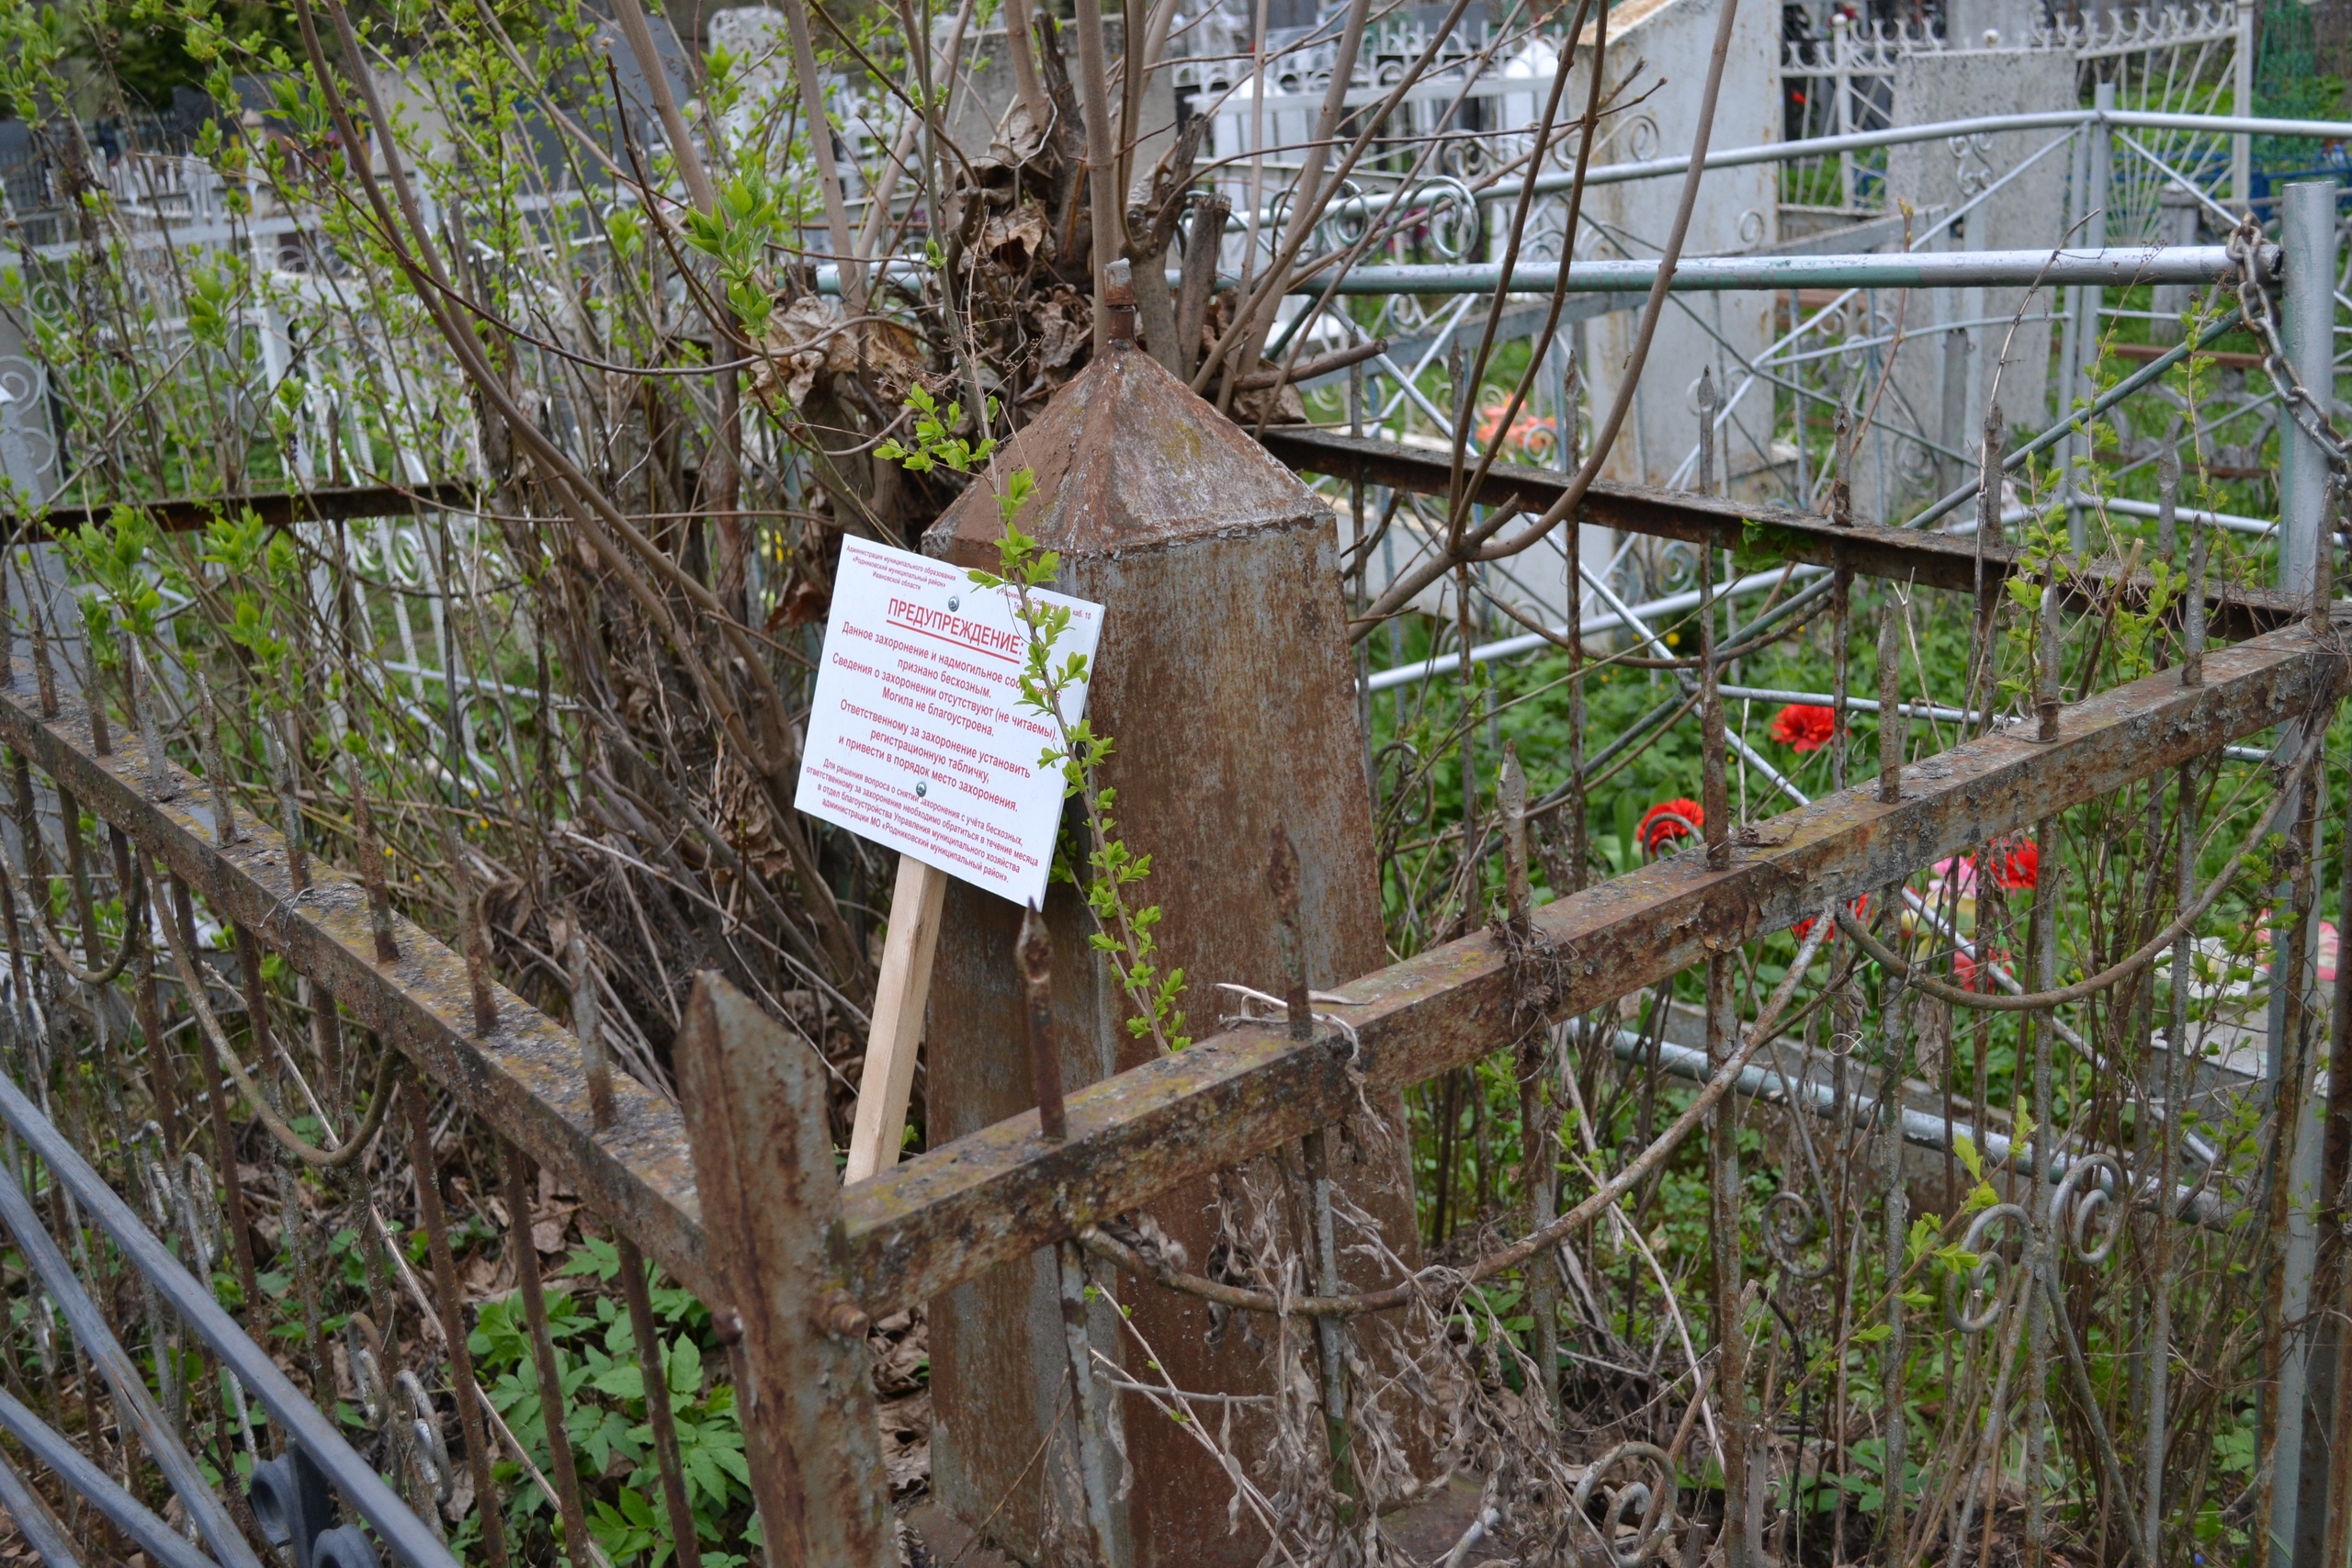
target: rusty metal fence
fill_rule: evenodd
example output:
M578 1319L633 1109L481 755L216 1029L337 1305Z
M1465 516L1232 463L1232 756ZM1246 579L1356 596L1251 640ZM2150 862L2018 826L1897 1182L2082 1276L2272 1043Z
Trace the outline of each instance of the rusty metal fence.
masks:
M875 1439L864 1330L872 1319L943 1293L989 1267L1097 1230L1188 1179L1214 1173L1344 1119L1359 1092L1411 1086L1497 1046L1512 1010L1511 954L1484 933L1335 987L1294 1022L1239 1025L1182 1054L1075 1091L1060 1110L1064 1134L1044 1137L1035 1114L962 1138L842 1194L834 1186L819 1069L804 1050L721 981L706 977L681 1050L684 1114L600 1060L593 1036L582 1041L499 990L479 1014L462 958L395 917L379 917L359 884L310 877L297 847L67 696L50 714L19 668L0 704L0 729L18 761L20 810L34 800L27 768L54 804L46 825L25 814L20 843L62 836L72 904L153 899L165 921L186 920L192 893L233 928L249 1006L260 998L260 959L285 959L310 983L321 1124L373 1139L389 1126L416 1159L430 1276L379 1282L386 1313L424 1312L437 1326L457 1393L462 1448L453 1460L410 1380L389 1396L393 1472L428 1520L458 1465L487 1495L491 1465L512 1437L473 1392L429 1112L438 1089L498 1132L519 1203L526 1160L560 1171L625 1240L623 1279L643 1284L639 1247L719 1308L754 1393L745 1402L763 1518L798 1519L810 1563L889 1561L887 1492ZM1906 873L2282 724L2324 722L2342 690L2340 634L2278 595L2216 596L2216 623L2252 635L2207 654L2195 685L2175 671L2065 705L2041 737L1996 733L1779 818L1716 867L1681 859L1631 874L1532 915L1532 925L1564 955L1551 1008L1561 1017L1589 1010ZM189 1269L218 1246L258 1299L253 1187L234 1163L198 1152L243 1115L279 1116L248 1074L276 1062L300 1078L255 1007L253 1070L222 1057L209 1025L195 1055L194 1087L161 1028L153 955L134 932L83 965L11 930L18 1068L83 1096L111 1073L141 1074L175 1125L99 1132L106 1108L85 1100L62 1112L86 1140L112 1145L121 1187L167 1193L177 1261L23 1091L0 1088L0 1113L35 1165L0 1195L19 1249L40 1256L43 1233L23 1192L42 1194L90 1268L147 1282L149 1323L108 1325L52 1243L36 1271L46 1301L62 1310L72 1343L108 1374L117 1476L185 1462L164 1416L129 1372L118 1336L145 1329L158 1345L191 1330L287 1436L247 1450L252 1463L325 1463L325 1478L405 1563L448 1562L444 1547L359 1464L308 1402L216 1305ZM2008 554L1871 528L1770 515L1763 523L1800 556L1852 572L1937 570L1942 581L1984 568L1984 593L2000 593ZM1744 526L1743 508L1648 494L1600 494L1595 510L1619 525L1706 538ZM111 1527L147 1542L154 1518L114 1478L65 1470ZM1533 1241L1556 1241L1645 1173L1631 1167ZM1708 1096L1720 1096L1748 1054L1728 1030L1714 1041ZM526 1241L514 1248L538 1352L548 1349ZM2076 587L2086 595L2145 591L2146 580L2085 570ZM105 984L127 984L138 1032L111 1034ZM93 876L85 815L109 838L118 881ZM402 1070L335 1059L365 1031ZM220 1187L220 1244L204 1223L181 1223ZM328 1352L313 1319L299 1353L322 1366ZM234 1528L188 1513L229 1535L205 1539L224 1563ZM39 969L59 976L43 1020ZM631 1312L654 1337L640 1291Z
M1991 726L1923 758L1889 744L1851 786L1735 830L1724 773L1735 746L1717 676L1747 633L1703 643L1663 723L1696 716L1708 780L1702 848L1532 907L1527 899L1524 782L1488 830L1514 893L1498 922L1367 975L1316 974L1295 942L1275 995L1184 1049L1062 1092L1041 1073L1033 1109L966 1133L846 1190L837 1183L821 1061L720 977L701 976L676 1048L677 1102L615 1067L599 1037L594 975L575 959L571 1031L492 979L476 909L460 910L466 951L453 951L391 910L361 793L348 799L364 875L334 874L305 852L302 803L286 784L276 826L249 810L199 721L181 746L200 774L166 754L152 679L69 690L40 630L0 689L16 858L6 897L8 1171L0 1174L0 1218L20 1258L5 1368L10 1391L40 1387L78 1429L61 1431L0 1390L0 1424L77 1499L62 1517L0 1454L0 1501L52 1568L141 1552L170 1568L256 1568L258 1540L300 1568L360 1568L382 1548L409 1568L514 1560L499 1506L536 1488L579 1568L598 1560L564 1410L567 1374L530 1226L535 1168L560 1179L610 1232L626 1348L678 1562L700 1562L666 1348L650 1265L706 1303L730 1359L745 1471L770 1562L878 1568L899 1559L868 1361L873 1325L1037 1254L1050 1257L1063 1300L1091 1551L1115 1561L1111 1396L1183 1395L1132 1378L1088 1335L1091 1300L1167 1290L1238 1314L1316 1323L1334 1411L1346 1402L1340 1325L1529 1269L1609 1210L1702 1127L1713 1139L1719 1302L1741 1297L1735 1098L1816 1099L1803 1068L1758 1065L1810 959L1832 952L1939 992L1846 911L1929 867L2158 780L2264 736L2276 797L2256 832L2315 829L2317 750L2347 689L2346 627L2324 559L2307 587L2267 592L2165 579L2134 562L2057 557L2003 541L1997 508L1973 536L1882 527L1716 498L1704 456L1699 494L1596 486L1583 502L1589 525L1827 569L1827 585L1800 608L1849 621L1858 579L1952 595L1987 637L2015 582L2039 586L2030 724ZM1564 1211L1536 1201L1523 1234L1473 1261L1351 1286L1332 1258L1326 1138L1374 1104L1696 969L1709 998L1675 1069L1702 1087L1668 1132ZM1181 1188L1285 1149L1297 1152L1321 1267L1300 1295L1276 1299L1194 1271L1128 1220ZM2184 1192L2125 1147L2051 1147L2040 1131L1989 1148L2020 1186L1996 1214L2102 1258L2098 1212L2130 1202L2208 1226L2284 1225L2284 1185ZM524 1441L478 1375L447 1194L456 1121L490 1130L496 1168L465 1170L476 1211L499 1199L543 1450ZM1656 1449L1607 1455L1586 1470L1573 1506L1621 1564L1655 1553L1674 1518L1672 1458ZM2176 665L2064 701L2062 613L2093 638L2105 617L2156 607L2179 626ZM1264 445L1292 468L1406 490L1443 490L1448 465L1389 445L1277 428ZM1747 1351L1731 1310L1721 1348L1725 1561L1757 1548L1740 1358ZM1810 944L1759 1017L1735 1016L1728 976L1745 945L1804 921ZM2285 987L2285 1087L2267 1114L2290 1122L2330 1011L2309 987ZM1295 935L1301 919L1296 869L1277 840L1263 878L1244 856L1229 895ZM406 1163L423 1256L401 1245L409 1224L360 1198L356 1237L338 1244L316 1218ZM1500 464L1481 471L1479 503L1542 513L1559 478ZM2145 955L2175 951L2198 907L2193 885ZM1985 1276L1954 1312L1963 1328L2007 1283ZM2086 1374L2061 1302L2058 1375ZM2309 863L2283 871L2303 918L2315 897ZM1830 1112L1857 1124L1883 1110L1841 1091ZM2090 1461L2136 1495L2103 1432ZM2015 1002L2051 1014L2082 988L2054 987ZM435 1364L398 1365L402 1322ZM1876 705L1904 703L1883 656ZM2352 1501L2318 1483L2332 1528ZM2055 1293L2048 1255L2020 1276ZM1839 637L1837 702L1854 700ZM1663 1482L1618 1483L1655 1460ZM2131 1551L2160 1555L2135 1518ZM2189 559L2204 526L2183 514Z

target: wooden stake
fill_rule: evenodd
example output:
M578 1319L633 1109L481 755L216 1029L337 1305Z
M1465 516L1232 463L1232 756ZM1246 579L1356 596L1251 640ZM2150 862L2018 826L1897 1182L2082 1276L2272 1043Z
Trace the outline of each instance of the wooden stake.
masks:
M928 997L947 881L947 874L902 853L899 863L844 1176L844 1185L854 1184L896 1165L901 1145Z

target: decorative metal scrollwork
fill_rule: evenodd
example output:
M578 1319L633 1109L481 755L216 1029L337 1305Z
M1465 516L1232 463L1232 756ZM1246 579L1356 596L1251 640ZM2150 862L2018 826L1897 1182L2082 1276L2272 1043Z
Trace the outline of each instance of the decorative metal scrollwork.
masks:
M2125 1211L2118 1200L2123 1191L2125 1178L2120 1163L2110 1155L2099 1151L2074 1160L2052 1192L2045 1215L2052 1234L2064 1237L2078 1262L2095 1267L2109 1258L2121 1231Z
M2000 177L1991 160L1992 143L1989 135L1954 136L1948 139L1948 145L1956 163L1955 178L1959 190L1964 197L1975 197L1990 187Z
M1960 1246L1976 1259L1968 1269L1946 1276L1946 1315L1953 1327L1966 1334L1979 1334L1998 1319L2005 1306L2008 1280L2015 1265L1999 1251L1997 1242L1988 1247L1987 1238L2000 1224L2015 1224L2022 1232L2030 1224L2030 1214L2021 1205L2003 1202L1981 1212L1972 1222Z
M1589 1465L1572 1497L1572 1515L1593 1528L1615 1568L1636 1568L1652 1560L1669 1539L1676 1517L1677 1494L1674 1466L1666 1451L1648 1442L1623 1442ZM1633 1472L1623 1483L1606 1489L1604 1508L1597 1524L1589 1513L1595 1493L1601 1490L1604 1479L1623 1467ZM1634 1537L1630 1547L1623 1542L1628 1533Z
M378 1357L366 1340L356 1319L345 1323L346 1349L355 1392L367 1426L380 1429L391 1413L390 1398L383 1380Z
M426 1391L413 1371L403 1368L393 1380L393 1398L411 1458L420 1473L420 1480L436 1502L447 1503L452 1495L454 1473L446 1442Z
M1826 1258L1817 1263L1806 1262L1801 1252L1820 1235L1822 1229L1819 1214L1809 1199L1794 1190L1782 1190L1768 1201L1763 1218L1762 1235L1766 1251L1787 1275L1796 1280L1810 1280L1825 1277L1830 1270L1830 1261Z

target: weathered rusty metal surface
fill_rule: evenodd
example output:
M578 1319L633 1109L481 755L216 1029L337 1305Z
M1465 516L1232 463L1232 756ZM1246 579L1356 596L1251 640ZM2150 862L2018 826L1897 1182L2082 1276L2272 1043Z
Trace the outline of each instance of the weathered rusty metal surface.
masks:
M1802 562L1848 566L1861 575L1902 581L1937 589L1972 592L1980 553L1974 537L1866 525L1838 528L1825 516L1777 506L1599 481L1586 493L1582 516L1592 525L1726 548L1761 549ZM1301 471L1352 477L1417 493L1444 495L1451 491L1450 464L1443 455L1308 427L1270 427L1261 437L1270 452ZM2251 637L2290 623L2307 611L2307 603L2283 592L2218 585L2209 596L2211 629L2229 637ZM1565 481L1555 471L1497 463L1473 499L1490 507L1521 507L1539 513L1558 498ZM2010 572L2018 549L1987 541L1981 553L1986 580L1997 583ZM2076 569L2077 592L2091 584L2110 585L2120 574L2114 562L2090 561ZM2141 571L2127 583L2127 596L2144 597L2153 579Z
M379 966L363 888L313 863L313 886L296 896L281 836L249 813L239 813L237 840L224 848L214 843L209 792L197 779L172 766L173 795L160 802L147 791L151 774L138 735L114 725L110 756L94 755L85 709L77 698L62 697L59 716L43 722L30 696L31 671L18 664L13 684L0 692L0 737L200 892L215 911L253 931L491 1126L571 1180L594 1210L628 1233L674 1277L702 1293L709 1280L683 1122L675 1107L625 1075L615 1077L616 1117L607 1132L594 1132L578 1039L519 997L497 987L498 1028L487 1037L476 1035L465 960L407 920L393 917L401 958Z
M695 1168L700 1174L717 1292L711 1298L741 1382L754 1392L742 1411L745 1445L769 1562L827 1568L896 1568L898 1560L866 1340L868 1320L847 1294L836 1249L841 1191L827 1121L827 1082L818 1057L718 975L698 975L675 1052Z
M1736 846L1730 867L1711 873L1695 854L1651 865L1542 908L1535 921L1566 958L1564 1013L1590 1010L1726 949L1936 860L2263 729L2340 695L2346 658L2298 626L2208 655L2206 685L2183 689L2176 672L2161 672L2064 709L2060 739L2044 744L2004 731L1906 767L1899 803L1881 804L1875 781L1756 825ZM1238 1028L1077 1091L1067 1100L1068 1141L1044 1145L1029 1111L937 1147L846 1195L850 1275L861 1301L876 1313L922 1299L1093 1221L1113 1217L1185 1179L1239 1161L1339 1117L1354 1091L1326 1044L1292 1043L1279 1028ZM1501 949L1481 932L1340 987L1371 1088L1389 1093L1474 1059L1510 1039L1510 997Z
M1107 606L1087 716L1116 743L1104 770L1123 838L1153 866L1132 897L1159 908L1162 964L1184 969L1190 1033L1214 1033L1221 980L1279 992L1283 973L1278 912L1263 890L1266 845L1279 826L1299 850L1307 968L1319 986L1369 972L1385 960L1370 799L1347 653L1333 521L1320 498L1146 355L1114 351L1061 392L1001 459L1035 471L1038 498L1019 521L1062 561L1057 587ZM956 1282L932 1307L933 1398L944 1429L933 1448L934 1485L945 1504L1034 1556L1048 1467L1031 1465L1069 1377L1054 1264L1013 1253L1009 1265ZM933 1141L976 1132L1034 1105L1017 942L1020 910L960 884L949 893L931 1002L927 1092ZM1255 1563L1266 1540L1226 1529L1227 1482L1197 1443L1136 1397L1125 1396L1135 1489L1112 1513L1114 1559L1143 1568ZM1056 957L1051 1028L1068 1085L1091 1084L1152 1061L1159 1048L1124 1027L1131 1010L1090 942L1093 923L1070 889L1057 888L1045 910ZM1204 1303L1154 1291L1134 1303L1134 1322L1180 1388L1247 1394L1268 1391L1260 1354L1238 1335L1213 1337ZM977 486L925 538L926 551L967 566L994 568L1001 525L985 488ZM1213 1235L1205 1166L1154 1191L1149 1211L1198 1259ZM1414 1233L1402 1171L1354 1167L1345 1183L1400 1242ZM1124 1337L1117 1318L1100 1315L1092 1342L1109 1355ZM1087 1517L1076 1490L1052 1504L1063 1519Z
M217 517L235 515L248 510L275 528L308 522L405 515L433 509L467 507L473 501L475 487L461 481L435 481L410 487L379 486L324 487L300 491L263 491L209 498L187 497L122 503L169 533L207 528ZM114 505L52 505L31 516L0 515L0 537L29 544L93 523L104 523L116 510Z

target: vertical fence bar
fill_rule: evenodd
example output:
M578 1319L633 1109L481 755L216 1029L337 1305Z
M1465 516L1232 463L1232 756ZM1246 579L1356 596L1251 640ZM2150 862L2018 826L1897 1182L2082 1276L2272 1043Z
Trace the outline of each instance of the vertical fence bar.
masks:
M614 1236L619 1275L641 1376L666 1518L670 1524L677 1568L701 1568L700 1551L685 1483L682 1454L668 1388L667 1360L652 1305L646 1261L632 1238L616 1229ZM567 943L573 1027L581 1046L594 1125L599 1134L609 1130L616 1117L611 1058L602 1035L599 979L584 939L573 934Z
M2318 1238L2311 1208L2322 1173L2323 1140L2308 1089L2310 1054L2301 1048L2308 1021L2301 1002L2313 956L2310 919L2274 919L2266 1076L2277 1122L2271 1212L2276 1221L2275 1310L2283 1327L2276 1347L2275 1411L2269 1424L2274 1453L2269 1518L2274 1561L2284 1563L2318 1548L2319 1507L2306 1507L2306 1471L2317 1459L2306 1441L2306 1416L2312 1393L2312 1334L2306 1325L2316 1268ZM2336 185L2328 179L2286 185L2281 198L2282 345L2294 374L2330 415L2333 412ZM2326 450L2290 418L2282 421L2278 587L2309 596L2319 578L2328 522L2329 464ZM2290 842L2312 838L2318 813L2305 817L2307 790L2283 812L2278 827ZM2304 878L2299 875L2274 892L2273 902L2301 899ZM2297 728L2289 726L2281 745L2294 746Z
M429 1261L434 1274L435 1307L446 1344L455 1402L479 1506L484 1552L493 1568L504 1568L509 1557L492 1470L492 1459L487 1429L489 1420L476 1376L462 1311L463 1293L448 1236L447 1218L438 1187L438 1169L431 1126L429 1096L421 1086L411 1086L401 1093L411 1125L412 1158L420 1217L426 1233Z
M2335 182L2323 179L2288 184L2281 201L2282 343L2293 371L2325 412L2332 414L2337 248ZM2282 421L2280 490L2281 514L2278 587L2308 595L2318 577L2326 524L2328 466L2327 451L2291 419Z
M738 1393L767 1559L773 1568L806 1563L831 1568L895 1568L897 1559L865 1337L868 1322L847 1294L837 1256L841 1201L826 1115L826 1079L818 1057L716 974L699 975L675 1052L704 1224L728 1311L741 1323L741 1360L751 1379Z
M2256 44L2256 0L2236 0L2236 34L2233 63L2233 117L2248 117L2254 113L2254 76ZM2251 136L2240 131L2231 136L2231 203L2242 217L2251 211Z
M501 1138L502 1175L508 1216L508 1240L523 1300L549 1457L548 1471L557 1491L556 1502L563 1528L563 1547L574 1568L585 1568L592 1561L585 1508L567 1424L568 1402L553 1342L530 1216L528 1174L522 1151ZM666 1375L658 1364L644 1371L646 1382Z

